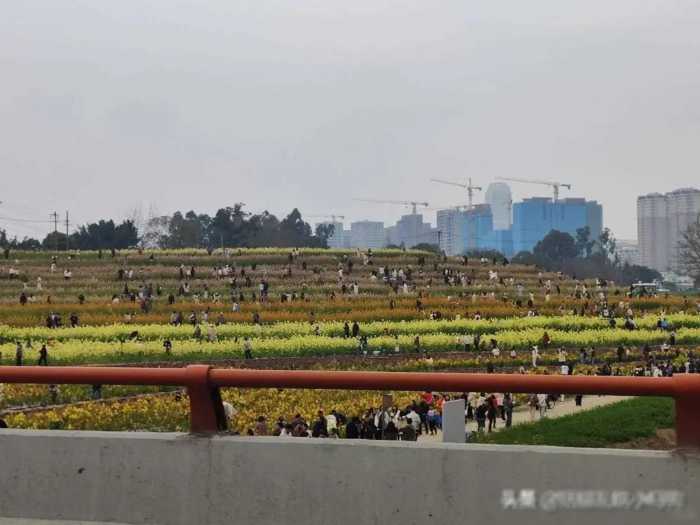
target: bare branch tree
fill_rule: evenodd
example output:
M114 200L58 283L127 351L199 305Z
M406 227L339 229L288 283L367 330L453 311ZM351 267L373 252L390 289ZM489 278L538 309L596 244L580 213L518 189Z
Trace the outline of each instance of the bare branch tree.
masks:
M700 285L700 213L695 222L690 224L685 232L683 232L681 241L679 243L681 264L685 271L694 279L696 287Z

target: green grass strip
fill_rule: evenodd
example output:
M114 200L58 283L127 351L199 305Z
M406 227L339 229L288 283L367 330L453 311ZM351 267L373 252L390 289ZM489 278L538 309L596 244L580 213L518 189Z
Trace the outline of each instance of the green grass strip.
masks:
M570 415L550 419L546 418L533 423L520 424L509 429L485 435L479 437L479 442L500 444L543 445L573 447L591 447L598 448L642 438L653 436L657 429L673 427L675 414L674 403L672 398L640 397ZM586 395L582 400L585 407Z

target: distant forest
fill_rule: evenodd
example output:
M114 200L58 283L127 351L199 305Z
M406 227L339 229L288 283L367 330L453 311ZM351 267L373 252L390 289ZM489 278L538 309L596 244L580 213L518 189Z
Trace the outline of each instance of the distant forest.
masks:
M252 214L243 210L243 205L237 205L220 209L212 216L191 211L184 213L178 211L171 216L162 216L151 218L139 229L133 220L125 220L118 224L109 219L83 225L68 236L62 232L51 232L42 240L26 237L22 239L8 237L5 230L0 229L0 247L13 249L46 249L55 250L78 249L84 250L119 249L140 246L148 248L183 248L192 247L212 249L220 246L233 247L327 247L327 241L333 232L333 225L321 224L313 230L296 208L281 220L271 213Z

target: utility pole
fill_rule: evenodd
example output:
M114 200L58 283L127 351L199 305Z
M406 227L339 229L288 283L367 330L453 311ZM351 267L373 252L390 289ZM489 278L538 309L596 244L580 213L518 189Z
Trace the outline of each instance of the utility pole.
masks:
M66 251L70 250L69 249L69 214L68 210L66 210L65 215L66 239Z
M55 211L49 216L53 219L54 223L54 244L55 250L57 253L58 249L58 239L57 235L58 231L58 215L56 211Z

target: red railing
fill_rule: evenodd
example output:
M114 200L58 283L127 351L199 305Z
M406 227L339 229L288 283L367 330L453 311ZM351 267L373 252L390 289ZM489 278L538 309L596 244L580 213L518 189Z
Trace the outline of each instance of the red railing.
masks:
M209 434L226 429L226 421L219 391L220 387L379 390L462 392L494 392L645 396L664 396L675 398L677 445L683 448L700 448L700 375L679 375L661 378L602 376L570 376L502 374L381 372L307 371L232 369L216 369L206 365L191 365L184 368L54 367L0 367L0 383L154 385L186 387L190 400L191 432L199 434Z

